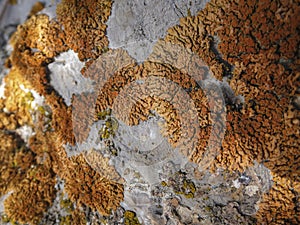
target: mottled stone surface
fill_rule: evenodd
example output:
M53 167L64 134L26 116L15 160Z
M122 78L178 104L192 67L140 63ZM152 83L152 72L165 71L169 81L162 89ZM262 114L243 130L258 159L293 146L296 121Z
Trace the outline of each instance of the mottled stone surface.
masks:
M142 62L151 54L153 46L158 39L164 37L168 29L178 23L180 18L190 15L195 15L198 11L204 7L208 0L195 1L195 0L184 1L164 0L166 1L154 0L134 0L126 1L118 0L113 2L112 13L107 23L108 27L107 30L107 34L110 43L109 48L122 48L128 51L129 54L139 62Z

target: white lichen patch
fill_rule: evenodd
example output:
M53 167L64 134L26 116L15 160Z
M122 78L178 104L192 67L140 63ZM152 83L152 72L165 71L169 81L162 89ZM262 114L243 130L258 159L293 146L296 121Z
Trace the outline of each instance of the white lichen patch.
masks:
M245 194L249 195L251 197L259 191L259 190L258 186L254 185L250 185L246 187L245 190Z
M47 1L47 2L44 9L37 14L44 14L48 16L50 20L52 19L56 19L56 10L57 4L61 2L61 0L54 0L50 1Z
M47 66L50 70L50 79L51 79L50 83L54 88L63 98L66 104L69 106L71 105L71 99L73 94L80 94L84 92L91 92L94 90L93 85L93 81L82 76L80 71L84 66L84 62L81 62L78 57L78 54L73 51L74 50L69 50L69 51L62 53L57 57L55 57L55 61Z
M29 143L28 142L31 136L32 137L34 134L35 136L35 133L32 127L27 125L23 125L25 126L22 126L17 129L16 128L16 133L20 135L20 136L24 141L25 143Z
M0 98L5 99L6 98L5 95L5 83L3 80L0 86Z
M109 48L119 48L121 47L128 51L129 54L139 62L143 62L150 54L154 45L159 38L163 38L166 34L166 31L171 27L179 23L179 18L191 15L195 15L199 10L203 9L208 0L191 0L187 1L181 0L163 0L165 1L157 0L129 0L131 1L115 0L113 6L111 15L107 23L107 35L109 39Z
M233 187L238 188L236 189L240 188L241 184L239 181L239 179L234 180L232 181L233 185Z

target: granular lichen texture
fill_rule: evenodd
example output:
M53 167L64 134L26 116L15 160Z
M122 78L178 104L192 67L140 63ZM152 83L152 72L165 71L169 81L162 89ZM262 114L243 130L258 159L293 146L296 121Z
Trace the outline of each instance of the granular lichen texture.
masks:
M55 197L55 177L60 177L66 181L65 191L76 204L84 204L106 215L117 206L122 199L122 185L113 183L106 179L90 167L82 156L68 159L61 144L68 143L73 143L72 125L70 125L71 115L71 108L66 106L63 100L51 86L49 81L47 65L60 53L71 49L79 52L83 59L94 57L102 53L102 49L108 44L104 34L105 27L104 23L109 15L110 1L102 1L94 2L83 10L81 16L83 17L82 26L76 32L76 13L78 8L84 8L71 1L65 1L58 6L57 11L59 22L50 19L45 14L32 15L24 24L20 25L10 40L13 50L6 64L11 70L5 78L5 87L4 98L1 98L1 139L4 143L1 146L1 195L13 192L5 200L5 217L14 222L37 224L47 210L52 204ZM34 99L31 95L19 89L22 84L25 89L34 90L45 98L46 105L39 107L34 114L30 106ZM27 144L22 142L17 133L18 128L25 125L33 127L33 135ZM83 28L90 37L76 37L76 33L83 33ZM92 26L90 17L96 17L98 27ZM73 42L79 40L88 40L87 45L83 44L79 41ZM94 41L95 37L100 38L99 43ZM66 39L67 36L76 38L73 40ZM47 112L49 118L45 118L45 107ZM62 11L67 12L68 16L64 16ZM83 184L87 188L84 194ZM98 16L93 12L103 13ZM99 22L98 20L100 16L104 18ZM89 43L93 43L92 47L88 47ZM91 32L92 27L95 32ZM87 51L82 51L83 47ZM72 21L71 25L68 21Z
M163 4L158 0L138 2L134 0L119 1L101 0L85 1L63 0L59 3L48 6L39 2L35 4L24 23L19 25L5 46L0 45L0 53L8 56L1 71L0 102L0 221L23 224L228 224L299 224L300 160L299 156L300 136L300 6L297 0L239 0L183 1L167 1ZM161 26L153 26L160 21L164 22Z
M58 5L57 10L57 19L64 28L65 37L65 43L72 49L76 52L78 52L78 56L81 60L93 58L97 58L107 47L108 43L108 39L105 35L106 25L105 23L109 17L112 3L112 1L108 0L87 1L83 1L63 0L61 4Z

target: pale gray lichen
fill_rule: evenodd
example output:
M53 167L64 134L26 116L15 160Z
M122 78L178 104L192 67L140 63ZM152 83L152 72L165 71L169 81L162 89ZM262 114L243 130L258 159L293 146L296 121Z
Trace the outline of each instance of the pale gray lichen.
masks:
M139 62L143 62L150 54L154 45L159 38L163 38L169 28L179 23L179 19L190 14L195 15L199 10L203 9L208 0L203 0L199 1L193 0L186 1L180 0L163 0L165 1L157 0L132 0L128 1L116 0L113 5L111 15L107 23L107 35L109 39L109 48L119 48L121 47L128 51L129 54Z
M8 0L2 0L0 3L0 28L2 28L8 25L8 24L12 24L16 25L17 24L21 24L26 20L29 13L32 7L36 2L36 0L18 0L16 5L10 4Z
M106 147L104 142L103 141L102 142L99 134L99 130L104 126L104 121L101 121L100 119L100 121L93 123L94 124L90 127L88 136L84 141L80 142L76 142L76 144L77 145L73 146L69 144L65 144L64 147L69 158L70 157L71 157L79 154L85 151L88 151L94 149L98 151L102 151L103 152Z
M27 125L23 125L25 126L22 126L16 129L16 133L20 135L20 136L28 146L28 142L30 138L34 135L35 135L35 133L32 127Z
M51 1L47 1L47 2L44 9L41 11L37 13L40 14L46 14L49 18L49 20L54 19L56 19L57 13L56 15L56 10L57 4L58 4L62 1L60 0L53 0Z
M0 80L0 100L1 98L3 99L7 98L5 96L5 83L3 80L1 83L1 77Z
M50 83L54 88L63 98L67 106L71 106L71 99L73 94L89 93L94 91L94 82L87 78L83 77L80 71L84 66L84 62L80 61L77 55L79 55L72 50L61 53L59 56L55 57L55 61L49 64L48 67L50 71L50 79L51 79Z
M6 66L5 64L6 60L11 53L12 51L12 46L8 43L11 36L16 29L17 25L7 25L2 28L0 26L0 83L1 83L4 77L8 74L9 70Z

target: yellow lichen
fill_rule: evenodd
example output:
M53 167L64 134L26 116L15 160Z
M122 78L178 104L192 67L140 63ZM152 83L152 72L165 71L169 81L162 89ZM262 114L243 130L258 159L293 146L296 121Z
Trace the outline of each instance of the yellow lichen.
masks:
M124 224L127 225L140 225L138 218L136 217L136 213L131 211L128 211L128 210L124 212Z

